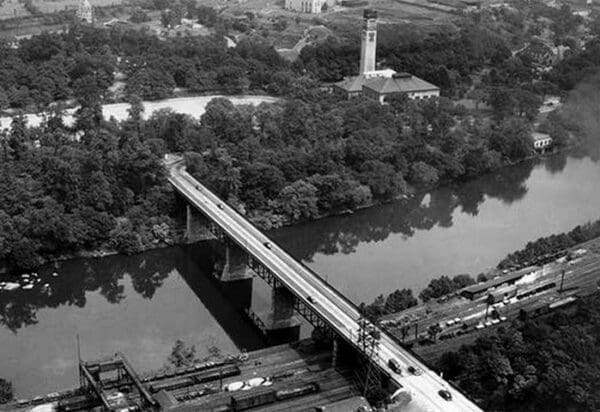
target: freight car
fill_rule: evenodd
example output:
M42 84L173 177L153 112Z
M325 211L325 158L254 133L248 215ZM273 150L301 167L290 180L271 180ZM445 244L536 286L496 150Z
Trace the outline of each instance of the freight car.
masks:
M241 373L239 367L232 365L216 370L212 370L164 382L156 383L152 384L149 389L151 393L156 393L162 390L170 391L182 388L213 381L229 377L238 375Z
M311 382L301 386L293 388L276 390L268 389L259 389L234 395L231 398L231 411L240 411L277 402L299 397L318 392L320 389L319 385L315 382Z
M319 385L315 382L312 382L305 385L298 387L290 389L286 389L278 390L275 395L278 401L282 401L288 399L302 396L318 392L320 389Z

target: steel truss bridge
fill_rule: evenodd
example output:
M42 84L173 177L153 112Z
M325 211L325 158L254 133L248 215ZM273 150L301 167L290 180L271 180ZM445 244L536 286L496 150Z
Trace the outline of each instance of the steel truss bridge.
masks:
M169 172L169 180L176 190L189 204L209 220L208 229L216 237L233 243L247 254L249 267L270 285L275 288L284 288L293 295L293 308L314 326L344 340L359 352L370 359L382 373L388 376L397 385L405 389L411 394L413 410L436 411L481 411L481 409L404 348L393 338L375 325L369 325L369 330L378 332L377 350L375 356L364 346L364 321L355 305L318 275L292 257L232 208L190 175L185 169L183 158L171 156L166 162ZM389 359L394 359L400 366L402 373L395 373L388 365ZM414 375L407 372L409 366L423 370L421 375ZM445 400L439 393L440 389L450 392L452 400Z

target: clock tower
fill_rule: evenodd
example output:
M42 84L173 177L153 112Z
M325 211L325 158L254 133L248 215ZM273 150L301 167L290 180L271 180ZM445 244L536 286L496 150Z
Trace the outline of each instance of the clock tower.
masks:
M377 27L377 11L370 9L365 9L363 17L363 29L361 35L361 47L360 70L359 74L363 74L367 72L375 71L376 53Z

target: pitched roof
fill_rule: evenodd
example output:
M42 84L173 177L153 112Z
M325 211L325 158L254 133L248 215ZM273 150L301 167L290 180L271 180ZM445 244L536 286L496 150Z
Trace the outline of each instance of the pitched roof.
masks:
M364 84L373 79L367 79L362 74L358 76L354 76L348 77L343 80L339 82L335 83L335 86L345 90L345 91L350 93L355 92L361 92Z
M405 73L400 73L390 78L379 78L373 79L364 85L365 88L368 88L380 94L401 93L415 92L439 90L438 87L415 76Z

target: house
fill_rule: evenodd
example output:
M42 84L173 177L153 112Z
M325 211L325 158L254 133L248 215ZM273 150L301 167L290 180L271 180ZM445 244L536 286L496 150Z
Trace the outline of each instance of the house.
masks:
M532 135L533 142L533 146L536 151L545 151L552 143L552 139L548 134L544 133L534 132Z
M290 10L297 11L303 13L309 13L316 14L321 13L324 4L331 6L335 4L334 1L329 0L285 0L284 8Z

